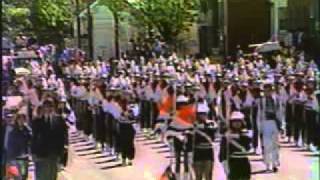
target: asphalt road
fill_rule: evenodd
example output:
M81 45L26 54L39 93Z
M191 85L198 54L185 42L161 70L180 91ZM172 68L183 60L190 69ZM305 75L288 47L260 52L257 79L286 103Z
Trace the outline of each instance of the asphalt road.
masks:
M72 133L70 137L72 144L70 148L70 155L68 167L60 173L60 179L67 180L150 180L155 180L159 178L161 174L170 163L170 148L154 139L149 139L145 138L144 134L138 134L135 141L136 153L132 166L122 167L120 161L115 161L115 157L102 153L82 138ZM295 147L291 144L281 143L280 157L281 165L278 173L270 173L268 174L264 172L265 168L261 155L255 156L250 156L252 168L252 180L320 180L319 163L319 155L309 152L303 150ZM214 166L213 180L226 180L222 166L217 160ZM218 153L219 147L217 142L215 146L215 157Z

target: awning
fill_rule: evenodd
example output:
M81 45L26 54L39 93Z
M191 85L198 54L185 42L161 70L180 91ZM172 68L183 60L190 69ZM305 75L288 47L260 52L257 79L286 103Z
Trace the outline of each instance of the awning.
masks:
M256 52L263 53L275 51L277 51L281 49L281 47L279 43L280 42L265 42L267 43L257 44L253 44L249 45L250 48L255 47Z
M18 51L17 53L16 51L16 56L14 56L14 59L34 59L39 58L37 54L33 51Z
M30 75L31 73L32 72L28 69L24 68L16 68L14 69L17 76L18 75Z

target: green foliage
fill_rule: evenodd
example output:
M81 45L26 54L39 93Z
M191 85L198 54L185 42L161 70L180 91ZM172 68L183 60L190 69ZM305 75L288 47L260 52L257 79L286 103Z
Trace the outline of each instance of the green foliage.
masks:
M108 7L112 12L118 12L125 11L127 7L127 6L125 2L126 1L120 0L100 0L97 2L101 5L104 5Z
M64 36L70 32L73 14L72 5L72 1L68 0L7 0L3 0L2 3L2 15L3 34L9 36L14 37L20 32L31 34L35 34L39 38L48 42L60 41Z
M164 40L172 44L173 44L181 33L189 30L189 28L197 19L200 5L198 0L134 0L100 0L100 3L105 5L109 7L111 11L121 12L122 11L126 11L130 13L134 19L134 25L143 28L149 27L151 29L157 30L160 35L164 38Z
M61 48L63 47L63 43L64 37L70 33L72 23L73 11L72 6L72 2L68 0L34 0L32 6L32 18L33 30L37 36L40 42L47 43L52 43L57 44Z
M198 16L199 2L198 0L165 0L167 1L159 0L138 0L140 1L127 2L133 10L135 16L138 20L154 27L167 42L173 44L180 34L185 31L188 31L191 25L196 21Z
M15 36L20 32L25 31L31 28L31 23L29 19L30 14L30 10L29 7L30 3L25 2L22 0L21 1L17 1L17 2L13 1L7 2L9 1L2 1L2 22L3 32L2 30L3 35L8 36L14 37Z
M33 23L35 26L40 25L40 27L46 30L53 29L59 30L60 29L64 29L64 27L69 25L72 21L72 15L73 15L72 11L70 11L71 7L71 3L70 1L62 0L34 0L33 9L34 9L33 14Z

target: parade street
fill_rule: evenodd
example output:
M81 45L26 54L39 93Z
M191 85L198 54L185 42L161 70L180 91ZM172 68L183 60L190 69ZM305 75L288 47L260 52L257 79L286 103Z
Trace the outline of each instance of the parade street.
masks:
M320 180L320 0L33 0L3 0L1 81L0 162L0 180Z
M78 143L72 145L70 152L70 164L63 173L60 174L60 180L97 180L106 179L106 177L111 180L131 180L135 179L144 180L157 180L170 162L170 150L162 144L157 144L155 140L149 140L144 138L143 134L139 134L135 141L136 151L137 153L132 166L121 167L121 163L114 161L114 157L101 154L100 152L94 149L90 149L91 146L86 142L78 142L82 140L73 135L72 139ZM251 156L252 172L253 176L252 180L318 180L320 177L319 157L312 153L296 148L291 144L285 143L281 143L280 157L281 165L278 173L264 173L265 168L261 156ZM213 171L214 175L213 180L226 180L223 169L220 163L216 161L215 166ZM215 147L215 154L217 154L219 146L218 147L218 141Z

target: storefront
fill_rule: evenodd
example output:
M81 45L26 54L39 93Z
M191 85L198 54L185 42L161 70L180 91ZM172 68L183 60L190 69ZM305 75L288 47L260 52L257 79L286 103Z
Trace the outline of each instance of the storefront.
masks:
M206 4L202 6L199 27L200 51L203 54L213 54L217 53L221 55L233 55L236 51L236 46L240 45L244 50L248 50L248 45L254 43L260 43L268 41L272 36L273 31L272 16L272 2L269 0L214 0L208 0Z

